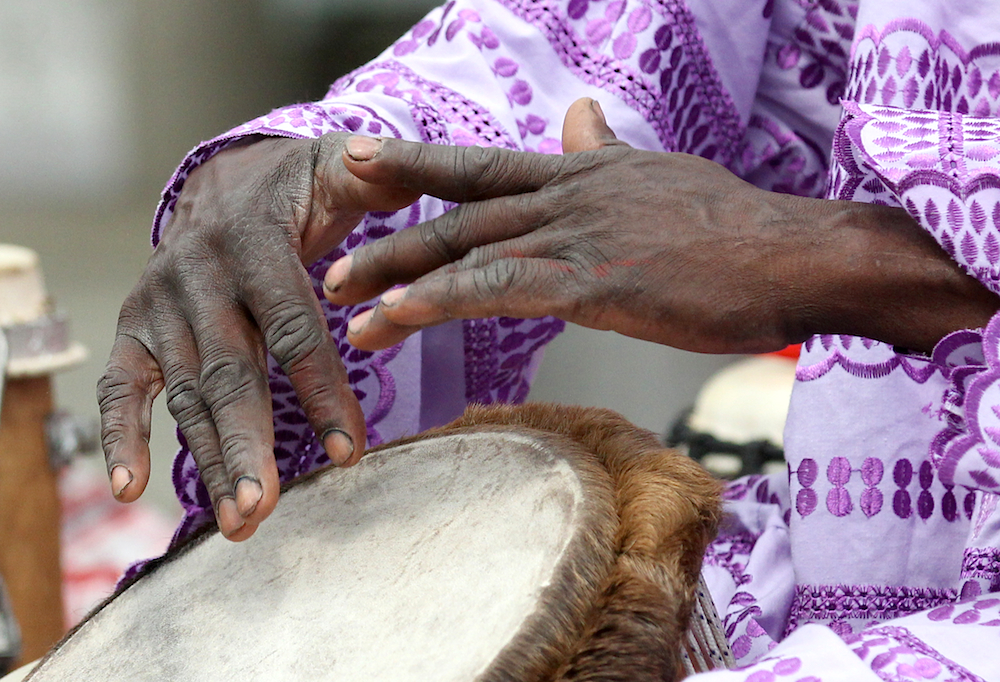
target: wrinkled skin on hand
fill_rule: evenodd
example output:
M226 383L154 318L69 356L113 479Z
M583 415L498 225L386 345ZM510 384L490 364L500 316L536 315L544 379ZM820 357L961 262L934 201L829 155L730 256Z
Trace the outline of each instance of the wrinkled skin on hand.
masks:
M638 151L617 140L592 100L580 100L570 108L564 129L564 156L547 156L494 149L440 147L356 137L348 140L343 161L352 174L371 183L406 187L463 204L444 216L368 245L331 265L324 282L327 299L340 305L364 301L397 284L410 285L384 294L376 308L352 319L348 337L355 346L369 350L390 346L418 329L453 318L554 315L568 321L694 351L714 353L756 353L776 350L817 333L851 333L926 352L951 330L984 325L999 306L997 298L959 268L902 209L782 195L754 188L717 164L691 155Z
M274 508L280 491L273 452L274 438L266 359L269 350L291 380L309 421L335 463L348 466L360 459L366 439L364 419L304 267L336 247L369 210L395 210L413 202L420 194L366 183L345 171L341 160L344 135L332 134L317 140L251 139L224 150L191 173L143 275L123 305L108 366L98 385L103 444L114 495L126 503L137 499L148 482L151 405L164 388L168 406L185 437L211 497L221 531L232 540L245 540Z

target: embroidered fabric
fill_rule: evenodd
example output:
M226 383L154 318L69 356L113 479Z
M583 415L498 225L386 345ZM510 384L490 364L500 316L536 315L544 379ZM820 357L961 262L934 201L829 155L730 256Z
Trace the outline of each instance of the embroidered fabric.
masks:
M901 682L907 680L933 680L941 682L986 682L959 664L949 659L905 628L897 626L884 626L867 629L860 633L846 636L844 640L861 659L869 664L879 678L887 682Z
M825 623L839 635L848 636L856 628L929 609L954 601L958 596L957 590L949 588L873 585L797 585L785 634L786 636L802 624L809 622Z

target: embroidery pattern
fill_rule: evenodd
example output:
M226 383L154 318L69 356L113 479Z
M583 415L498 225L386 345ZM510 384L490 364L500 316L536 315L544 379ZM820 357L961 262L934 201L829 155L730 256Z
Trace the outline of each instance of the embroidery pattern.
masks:
M852 633L852 626L847 620L863 623L883 621L932 608L955 600L959 594L954 589L869 585L797 585L795 590L785 637L804 623L817 622L826 624L841 636Z

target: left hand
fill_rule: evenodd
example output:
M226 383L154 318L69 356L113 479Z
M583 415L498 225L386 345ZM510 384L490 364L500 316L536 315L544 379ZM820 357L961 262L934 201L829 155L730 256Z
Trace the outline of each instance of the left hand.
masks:
M351 320L348 340L363 349L387 348L418 329L454 318L555 316L575 323L693 351L713 353L756 353L774 351L818 333L854 334L928 352L948 331L985 324L998 306L997 298L965 274L902 209L841 201L810 199L764 191L742 181L723 167L694 155L637 151L616 138L593 100L578 100L567 113L563 136L564 156L552 156L493 149L449 147L355 137L347 141L343 163L352 174L372 184L400 186L464 204L440 217L368 245L332 265L325 278L326 297L336 305L363 302L399 283L410 286L385 293L377 307Z

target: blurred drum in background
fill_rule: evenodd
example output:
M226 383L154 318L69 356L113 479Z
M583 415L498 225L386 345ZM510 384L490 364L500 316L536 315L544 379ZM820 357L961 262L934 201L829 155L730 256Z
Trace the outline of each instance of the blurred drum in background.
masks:
M0 573L11 600L0 600L0 623L5 624L7 651L0 652L0 659L16 658L17 637L9 633L20 631L20 661L31 660L42 654L64 634L59 547L60 509L57 490L56 470L60 464L51 461L45 426L53 410L51 374L78 364L87 355L83 347L70 341L66 316L55 311L46 293L36 254L25 248L0 244L0 331L6 351L0 369L5 381L0 380Z
M666 445L681 449L719 478L731 480L745 475L780 473L785 472L783 437L795 375L799 346L793 346L781 352L744 358L724 368L711 377L700 390L694 405L679 416L667 432Z
M472 408L454 424L375 449L352 469L325 469L293 482L283 493L276 510L251 539L235 545L211 529L150 564L56 646L28 678L32 681L208 679L279 680L524 680L615 679L645 682L680 679L688 672L720 666L731 660L709 598L698 590L702 552L716 530L720 512L719 485L689 458L661 447L652 433L640 430L610 411L537 405Z

